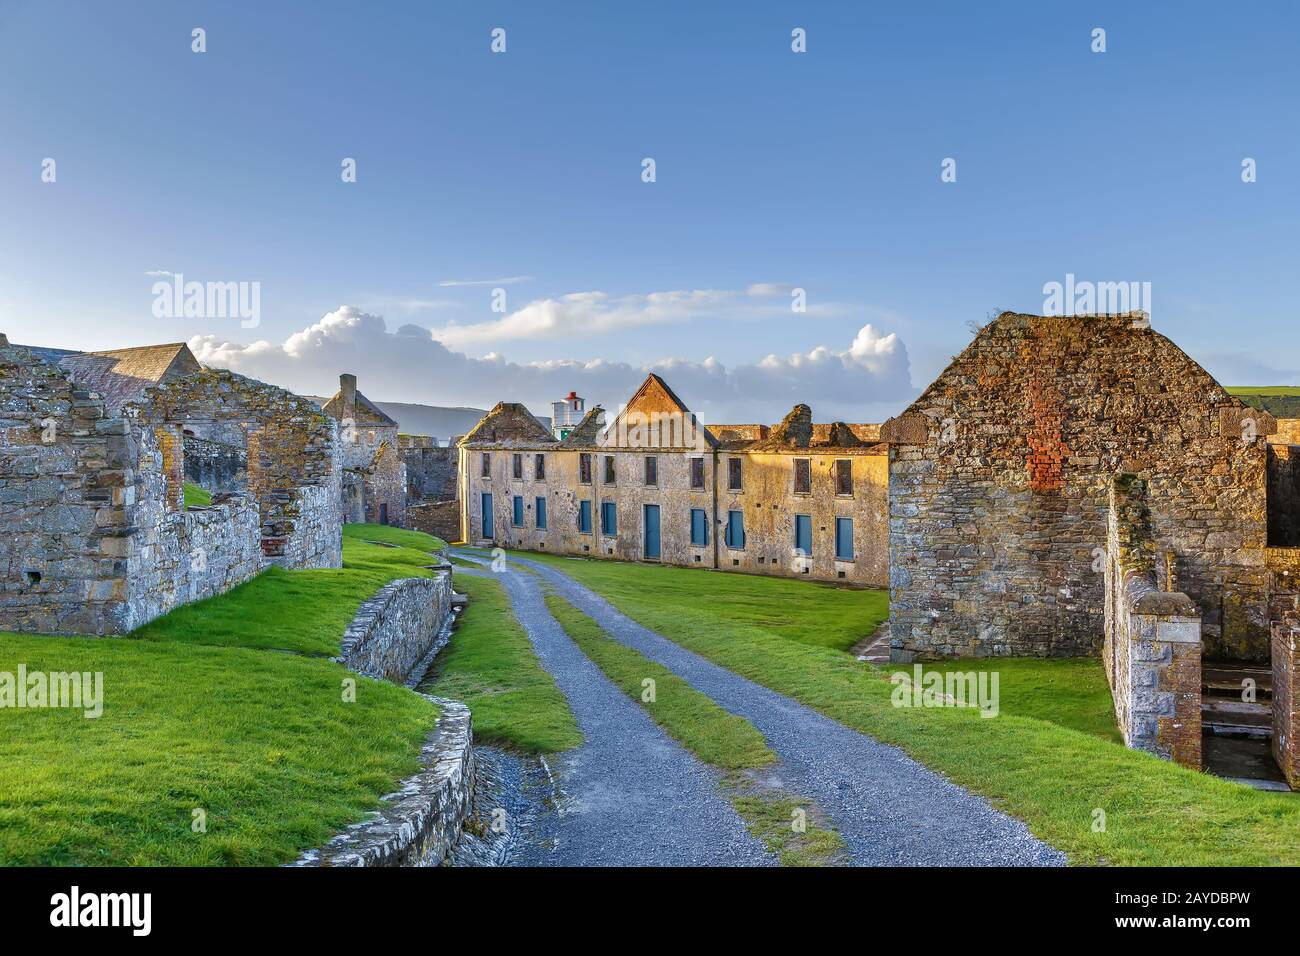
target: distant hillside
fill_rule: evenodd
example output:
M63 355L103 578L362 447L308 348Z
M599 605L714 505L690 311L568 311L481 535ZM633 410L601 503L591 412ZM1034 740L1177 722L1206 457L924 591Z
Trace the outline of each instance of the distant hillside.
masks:
M376 401L372 399L375 404L396 421L402 434L425 435L443 439L466 434L486 414L486 410L470 407L443 407L409 403ZM329 399L317 396L305 396L310 400L322 405ZM540 417L541 422L549 428L550 417Z
M1300 419L1300 386L1265 386L1263 387L1228 387L1227 391L1252 407L1265 411L1277 418Z

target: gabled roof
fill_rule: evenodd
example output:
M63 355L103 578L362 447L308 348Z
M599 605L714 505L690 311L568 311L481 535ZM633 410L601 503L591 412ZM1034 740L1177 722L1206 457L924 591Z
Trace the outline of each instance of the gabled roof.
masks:
M528 447L540 444L558 444L557 440L543 424L521 403L498 402L459 443L464 446L512 445Z
M694 415L662 378L654 373L650 373L606 431L604 445L618 445L621 436L635 434L640 445L648 424L652 442L644 447L684 447L702 443L709 447L717 447L719 442L703 423L697 421ZM676 419L682 424L680 429L669 428L670 437L686 444L655 445L655 438L662 439L663 429L654 425L654 422Z
M596 405L586 412L583 418L575 428L560 442L560 446L565 448L584 447L595 447L598 439L604 427L604 409L600 405Z
M355 391L354 410L351 417L357 425L376 425L398 427L398 423L359 391ZM345 417L343 392L341 390L321 406L323 412L339 420Z
M101 394L108 410L115 413L125 404L139 398L147 387L169 379L200 371L202 367L184 342L170 344L80 353L65 354L55 359L78 387ZM40 350L52 356L60 350Z

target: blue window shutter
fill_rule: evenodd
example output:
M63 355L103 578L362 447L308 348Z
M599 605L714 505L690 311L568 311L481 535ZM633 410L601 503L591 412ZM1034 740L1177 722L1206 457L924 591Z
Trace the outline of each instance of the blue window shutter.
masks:
M841 560L853 560L854 553L853 546L853 518L836 518L836 557Z
M546 498L539 496L536 500L536 525L538 529L546 530L547 526Z
M811 516L807 515L795 515L795 547L806 556L812 556L812 539Z

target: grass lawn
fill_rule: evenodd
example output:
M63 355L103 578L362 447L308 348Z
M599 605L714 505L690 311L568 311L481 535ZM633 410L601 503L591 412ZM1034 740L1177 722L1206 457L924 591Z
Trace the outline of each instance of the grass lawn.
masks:
M1098 732L1097 693L1086 686L1054 715L1049 692L1035 686L1035 667L1069 685L1071 671L1055 662L998 660L995 665L1008 676L1001 689L1000 716L988 720L965 708L893 708L888 674L897 667L872 668L833 648L845 646L843 617L822 615L824 589L805 584L634 564L577 560L531 554L526 556L553 564L599 592L635 620L701 655L905 751L1027 823L1039 837L1065 851L1077 864L1166 865L1300 865L1300 797L1255 791L1125 748ZM729 612L736 604L727 596L732 586L743 589L746 602L758 582L788 586L773 590L773 602L793 622L774 627ZM1073 664L1094 689L1097 678L1086 678L1089 663L1100 673L1099 661ZM1106 831L1092 832L1095 809L1106 812Z
M1239 396L1248 395L1300 396L1300 386L1258 386L1252 387L1235 386L1225 388L1231 394Z
M542 667L522 626L516 621L501 583L490 578L455 574L455 589L468 595L469 602L447 646L436 656L434 673L420 689L428 693L461 701L470 706L476 741L493 743L530 753L549 753L575 748L583 739L566 699L549 674Z
M638 565L638 585L652 588L656 600L670 606L679 601L690 607L707 600L717 615L738 625L755 627L798 643L847 650L889 618L888 591L840 586L816 582L650 564ZM595 589L597 581L613 584L626 579L622 572L626 562L573 558L529 552L509 552L571 570L581 565L585 582ZM810 614L788 614L788 607L808 608Z
M377 525L349 524L344 526L343 545L344 568L300 571L287 571L272 567L255 578L215 598L182 606L135 631L133 636L147 640L272 649L327 656L337 654L344 629L362 603L387 583L399 578L429 576L432 572L425 568L434 560L429 551L443 546L439 539L420 533ZM386 547L368 542L388 538L404 546Z
M427 552L365 545L365 526L350 526L345 541L347 564L341 571L268 572L238 589L159 619L130 638L69 638L0 634L0 671L86 671L103 673L103 715L92 720L73 710L0 710L0 864L268 865L285 862L363 817L397 781L417 770L420 745L436 721L437 708L423 698L386 682L357 678L355 703L342 699L349 671L329 661L296 654L269 653L259 648L284 648L322 654L336 652L342 628L362 600L391 578L414 575ZM193 829L197 808L206 813L206 833ZM440 544L433 538L409 544Z
M186 508L193 507L209 507L212 503L212 496L210 492L199 485L186 481L183 485L183 503Z
M979 658L923 663L924 672L997 672L999 676L999 708L1002 713L1034 718L1084 732L1121 745L1122 738L1115 720L1112 699L1104 671L1095 658L1049 659L1011 658ZM900 671L912 675L912 665L880 665L887 676Z

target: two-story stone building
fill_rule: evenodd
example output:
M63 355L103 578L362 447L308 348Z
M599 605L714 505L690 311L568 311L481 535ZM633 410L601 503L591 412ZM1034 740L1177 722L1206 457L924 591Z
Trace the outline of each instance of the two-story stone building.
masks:
M887 456L874 425L813 425L808 406L797 406L778 427L702 425L660 376L651 374L614 419L606 423L598 405L561 441L520 404L499 403L460 443L459 481L462 491L462 538L470 542L568 554L882 586L887 578Z

